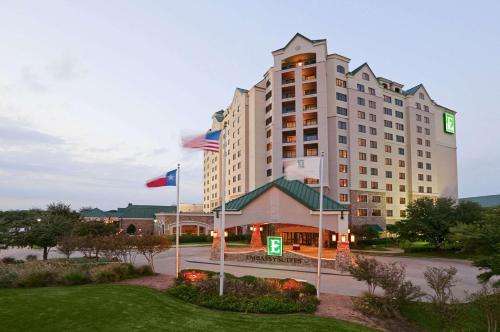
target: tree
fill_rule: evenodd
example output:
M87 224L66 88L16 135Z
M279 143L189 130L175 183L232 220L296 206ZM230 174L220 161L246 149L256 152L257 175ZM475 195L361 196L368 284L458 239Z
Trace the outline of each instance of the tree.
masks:
M58 241L57 248L58 251L66 256L67 259L69 259L72 253L77 250L78 246L78 238L77 238L73 236L64 236Z
M461 311L461 307L457 305L458 301L453 294L452 289L456 284L457 280L456 277L457 269L451 266L447 268L443 267L428 267L424 273L424 276L430 288L434 291L434 295L428 295L434 307L434 313L436 314L442 329L443 329L457 318Z
M375 290L377 286L377 280L379 269L379 263L376 259L362 256L360 255L355 255L353 264L348 267L348 270L352 277L359 281L365 281L368 286L368 290L369 294L374 294Z
M170 247L170 242L167 236L150 235L144 235L137 237L136 242L137 247L137 251L145 257L149 264L153 272L155 271L154 266L154 257L158 254L169 249Z
M497 332L498 321L500 317L500 287L492 287L488 284L484 284L481 290L468 296L468 300L475 303L479 307L481 312L486 316L486 320L488 328L488 332Z
M134 235L136 232L136 226L133 224L131 224L127 227L126 232L126 233L130 235Z
M420 240L426 241L437 247L442 247L449 233L451 227L456 224L456 215L454 207L454 200L447 198L439 198L434 201L430 198L425 197L416 200L409 203L407 207L407 218L396 223L399 230L400 238L403 240L415 241Z
M83 221L77 224L74 230L74 234L78 236L89 236L93 237L100 236L107 236L115 234L117 231L117 225L112 223L106 223L102 221L98 220L89 220L87 221Z
M480 219L472 224L466 224L462 223L451 229L451 234L450 238L463 247L463 251L473 255L473 261L474 265L485 271L478 276L481 282L488 282L492 277L500 275L500 207L484 209ZM496 280L495 286L500 287L500 280Z
M366 224L364 225L353 225L351 228L351 233L355 235L357 239L362 240L369 240L378 239L379 237L379 232L375 230L372 226Z
M470 201L459 201L455 208L455 212L456 218L457 223L472 224L481 220L482 218L483 209L480 204Z

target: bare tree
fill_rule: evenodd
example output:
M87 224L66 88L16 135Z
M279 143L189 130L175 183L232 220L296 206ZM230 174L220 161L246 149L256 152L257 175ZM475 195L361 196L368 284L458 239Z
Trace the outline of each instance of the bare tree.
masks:
M65 236L60 240L58 241L57 248L58 251L66 256L67 259L69 259L72 253L76 251L78 246L78 239L72 236Z
M468 300L477 304L483 314L486 316L486 320L488 328L488 332L497 332L498 325L498 321L500 317L500 288L496 287L492 287L488 284L485 284L479 291L468 296Z
M149 264L153 272L155 271L154 266L154 257L158 254L169 249L170 247L170 242L166 236L148 235L144 235L137 238L137 251L145 257Z

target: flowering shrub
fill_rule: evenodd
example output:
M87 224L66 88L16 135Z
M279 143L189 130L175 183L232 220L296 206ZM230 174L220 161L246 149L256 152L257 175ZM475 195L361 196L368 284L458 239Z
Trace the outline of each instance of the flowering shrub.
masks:
M263 313L282 313L305 312L314 312L319 302L315 297L316 291L315 287L307 283L297 281L293 279L285 279L259 278L252 276L235 277L229 274L225 274L224 296L219 297L219 275L215 272L199 270L184 270L179 273L176 286L169 290L170 294L185 301L213 309L244 312Z

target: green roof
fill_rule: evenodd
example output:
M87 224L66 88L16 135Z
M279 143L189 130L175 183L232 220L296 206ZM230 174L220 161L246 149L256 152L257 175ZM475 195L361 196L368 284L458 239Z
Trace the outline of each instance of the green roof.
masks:
M266 184L244 195L226 203L226 211L239 211L269 189L273 187L277 188L311 210L318 211L319 209L320 193L309 186L299 181L295 180L291 181L287 180L283 177L282 177L274 181ZM323 211L346 211L349 209L345 206L324 195L323 200ZM214 210L220 211L222 207L219 207Z
M413 95L417 92L419 88L423 87L423 84L418 84L418 85L411 88L407 90L403 91L403 93L405 96L408 95Z
M479 204L484 207L491 207L500 206L500 195L489 195L485 196L481 196L473 197L461 198L460 201L468 201L475 202Z
M368 224L368 226L370 226L374 231L379 232L383 232L383 228L380 225L376 224Z
M102 211L103 210L96 208L92 208L94 209L89 209L83 210L79 213L82 217L93 218L102 218L107 217L107 216L106 212Z
M89 210L85 210L81 212L82 217L93 218L120 217L123 218L143 218L154 219L156 213L176 213L176 206L143 205L134 205L130 203L126 208L119 208L116 210L110 210L106 212L96 208Z

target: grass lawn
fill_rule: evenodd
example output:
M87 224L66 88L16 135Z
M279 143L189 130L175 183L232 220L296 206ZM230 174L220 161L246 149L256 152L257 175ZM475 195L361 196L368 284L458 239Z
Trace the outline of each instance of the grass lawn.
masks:
M485 316L477 306L473 304L460 304L459 310L452 322L443 327L440 323L438 315L434 311L433 306L429 303L413 303L402 308L401 312L403 316L410 321L421 327L425 330L431 332L457 331L466 332L474 332L487 331Z
M141 287L116 285L90 285L84 286L24 289L0 289L0 326L2 331L48 331L52 332L63 331L190 331L299 331L362 332L375 330L351 323L332 319L303 314L281 315L260 315L215 311L188 304L156 290Z

